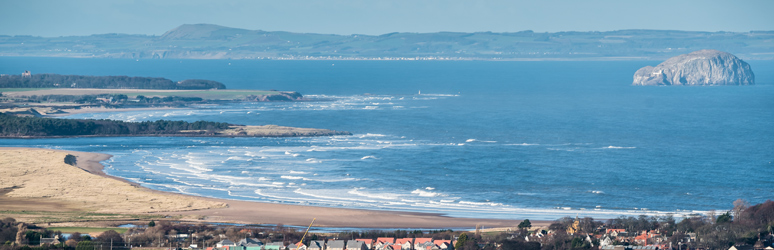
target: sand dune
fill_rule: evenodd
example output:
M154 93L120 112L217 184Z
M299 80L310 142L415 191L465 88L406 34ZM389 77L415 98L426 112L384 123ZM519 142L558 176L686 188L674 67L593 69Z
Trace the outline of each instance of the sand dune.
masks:
M81 210L105 213L142 213L192 210L219 207L223 207L227 204L220 202L203 200L198 198L150 191L113 178L108 178L65 164L64 159L68 153L77 155L79 163L87 169L92 168L92 172L96 172L93 166L88 166L110 157L109 155L39 149L31 149L7 148L0 151L0 188L13 190L6 193L7 197L22 198L44 198L76 204Z

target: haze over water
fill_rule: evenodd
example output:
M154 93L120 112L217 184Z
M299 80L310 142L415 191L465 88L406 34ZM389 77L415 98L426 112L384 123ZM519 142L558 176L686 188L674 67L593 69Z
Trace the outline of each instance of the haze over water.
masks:
M203 106L197 109L83 114L66 117L137 121L162 119L194 121L207 120L249 125L270 124L351 131L353 136L302 138L82 138L68 139L0 140L0 145L42 147L105 153L115 156L106 162L106 173L135 181L149 188L212 197L322 206L445 213L453 216L546 219L578 214L605 218L622 214L667 213L687 214L696 211L729 209L733 201L741 197L754 204L770 199L774 189L774 69L774 62L751 61L757 85L708 87L631 87L632 74L641 67L659 62L541 62L431 61L427 62L349 61L110 60L102 59L11 58L0 58L0 74L17 74L21 72L97 75L157 76L178 80L195 78L222 81L230 89L270 89L298 91L315 102L238 103L221 106Z

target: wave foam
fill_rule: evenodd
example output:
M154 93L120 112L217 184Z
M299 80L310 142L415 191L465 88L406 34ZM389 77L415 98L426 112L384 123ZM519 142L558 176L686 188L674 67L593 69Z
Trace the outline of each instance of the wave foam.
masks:
M434 192L430 192L418 189L415 190L410 193L415 194L419 195L417 196L426 197L435 197L441 195L438 193Z

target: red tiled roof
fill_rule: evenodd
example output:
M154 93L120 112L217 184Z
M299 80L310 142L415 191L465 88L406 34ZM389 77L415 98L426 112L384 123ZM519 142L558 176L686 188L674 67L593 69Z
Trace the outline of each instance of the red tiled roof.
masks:
M395 239L395 244L403 245L404 243L408 242L412 242L413 239L411 238L401 238L399 239Z
M415 244L419 244L427 242L433 242L432 238L416 238L414 241Z
M436 245L441 246L441 244L445 243L449 243L447 244L451 245L451 240L435 240L432 242Z
M378 239L377 237L377 242L388 243L393 243L395 242L395 238L389 237L379 237Z
M357 241L361 241L365 243L366 244L370 244L374 243L374 240L372 239L354 239Z

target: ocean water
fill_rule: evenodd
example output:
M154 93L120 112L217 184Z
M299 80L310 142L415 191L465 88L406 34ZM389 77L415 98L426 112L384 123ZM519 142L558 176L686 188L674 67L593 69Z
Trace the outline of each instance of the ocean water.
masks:
M108 59L18 58L1 57L0 74L15 74L20 72L101 75L159 76L177 80L194 78L218 80L233 89L271 89L299 91L313 101L303 102L242 103L188 109L80 114L66 117L137 121L161 119L194 121L207 120L249 125L274 125L323 128L353 132L352 136L296 138L174 138L132 137L128 138L0 139L0 146L27 146L107 153L115 156L104 162L108 174L123 177L153 189L219 198L320 206L443 213L463 217L551 219L577 215L604 218L626 215L674 213L678 216L705 211L730 209L732 201L742 198L754 204L774 197L774 61L749 61L756 75L757 86L657 87L630 86L633 73L642 66L659 64L651 61L599 62L355 61L124 60Z

